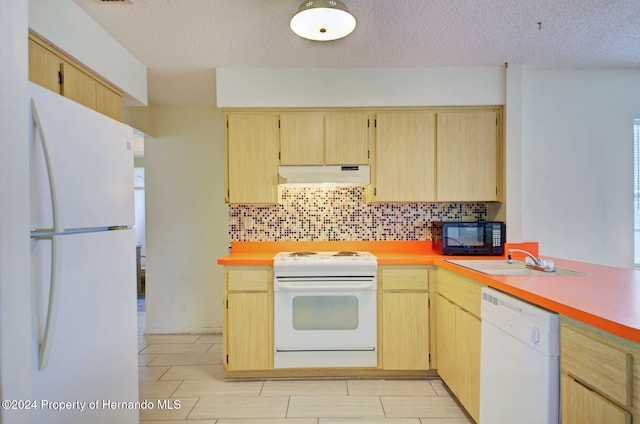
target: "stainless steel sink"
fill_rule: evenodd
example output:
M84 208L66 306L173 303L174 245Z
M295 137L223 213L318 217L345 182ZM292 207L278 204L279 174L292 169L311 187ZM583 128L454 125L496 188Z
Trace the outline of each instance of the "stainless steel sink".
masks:
M560 268L556 268L554 272L548 272L527 268L524 262L520 261L514 261L510 264L505 259L495 260L470 260L464 259L462 260L445 260L448 262L468 268L485 274L492 275L525 276L583 276L587 273Z

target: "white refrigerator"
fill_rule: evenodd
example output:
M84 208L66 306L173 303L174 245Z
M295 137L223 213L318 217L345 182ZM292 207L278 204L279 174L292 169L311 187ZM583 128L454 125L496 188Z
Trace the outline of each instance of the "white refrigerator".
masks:
M132 128L30 82L32 124L30 141L31 229L31 262L33 305L33 402L31 406L34 422L51 424L98 423L138 423L137 315L135 238L133 229L134 211Z

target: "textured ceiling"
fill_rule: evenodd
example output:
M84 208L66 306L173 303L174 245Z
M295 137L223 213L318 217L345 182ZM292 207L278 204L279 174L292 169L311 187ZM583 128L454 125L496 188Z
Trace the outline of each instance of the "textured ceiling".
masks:
M640 68L640 19L638 0L343 0L357 20L357 29L347 38L330 42L314 42L299 38L289 30L289 21L303 0L133 0L129 3L103 2L96 0L74 0L81 7L148 68L149 104L194 105L215 105L215 67L409 67L517 64L561 68Z

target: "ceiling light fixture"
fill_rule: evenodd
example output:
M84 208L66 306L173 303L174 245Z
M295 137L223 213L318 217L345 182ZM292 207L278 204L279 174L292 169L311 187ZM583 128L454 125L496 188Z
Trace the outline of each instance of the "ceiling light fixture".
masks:
M302 3L297 12L290 21L290 27L294 33L303 38L318 41L329 41L342 38L350 34L356 28L356 21L354 16L350 13L345 5L339 0L310 0Z

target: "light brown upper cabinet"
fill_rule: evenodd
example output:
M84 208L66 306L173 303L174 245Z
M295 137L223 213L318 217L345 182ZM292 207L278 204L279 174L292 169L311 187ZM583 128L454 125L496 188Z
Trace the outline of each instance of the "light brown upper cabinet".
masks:
M371 199L376 202L489 202L502 200L503 158L502 106L475 106L471 107L451 107L343 109L239 109L226 111L227 116L236 115L239 122L228 121L228 147L237 151L228 155L227 187L231 189L226 201L233 203L273 203L277 201L277 165L371 165ZM251 162L254 169L242 170Z
M436 197L438 201L500 201L500 178L501 172L499 128L499 112L495 110L471 110L463 111L437 112L437 182Z
M369 164L369 117L367 112L344 112L335 112L325 114L325 163L328 165L346 165Z
M123 96L109 87L100 83L96 83L96 110L117 120L122 121L123 107Z
M68 63L62 62L60 68L61 77L60 94L89 108L96 110L96 81L78 68Z
M29 42L29 80L54 92L60 93L60 67L63 62L60 58L44 47L39 43L30 35Z
M280 113L280 138L281 160L281 165L322 165L324 162L324 113L320 112L291 112L291 113Z
M389 111L376 113L375 170L373 178L373 199L378 202L391 201L435 201L435 154L436 114L431 111Z
M279 117L277 113L264 112L244 113L226 113L226 124L225 141L227 165L226 182L227 194L226 201L230 203L277 203L277 196L279 153L279 132L278 123Z
M86 69L81 64L49 44L35 34L29 33L29 77L31 81L81 104L119 121L122 121L122 93Z
M281 165L356 165L369 163L369 117L367 112L345 111L328 112L318 111L294 111L280 113L280 133Z

